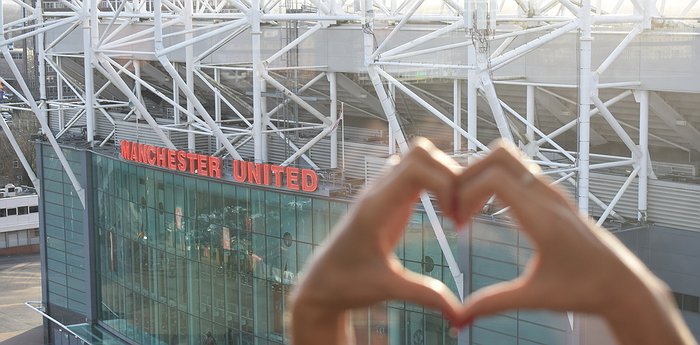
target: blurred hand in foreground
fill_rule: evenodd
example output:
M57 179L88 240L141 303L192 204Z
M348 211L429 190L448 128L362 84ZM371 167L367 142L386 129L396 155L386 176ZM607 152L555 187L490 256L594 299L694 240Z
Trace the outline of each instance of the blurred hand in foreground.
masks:
M350 309L369 306L385 300L405 300L440 311L457 327L465 326L476 318L513 309L545 309L596 314L604 317L622 344L696 344L674 304L667 287L614 237L580 214L568 198L545 178L534 174L516 149L504 143L497 144L488 156L463 171L448 157L424 139L419 139L411 151L380 181L364 192L308 266L292 296L292 339L294 344L342 344L353 343L348 318ZM402 234L419 194L426 189L435 195L442 210L458 224L467 223L493 193L508 207L521 228L531 239L535 248L535 254L523 275L515 280L487 287L471 295L462 307L444 284L431 278L405 270L392 253Z
M348 326L348 310L368 306L387 300L405 300L440 311L450 320L457 321L461 303L442 282L404 269L394 254L394 248L401 237L421 192L430 191L435 195L442 210L454 215L455 207L454 187L460 169L457 163L424 139L414 141L413 149L380 180L362 193L347 215L339 223L308 265L291 297L293 343L306 345L321 344L346 344L351 338Z
M481 209L484 202L493 194L509 208L521 231L526 233L535 247L535 253L523 274L515 280L486 287L468 297L457 326L469 324L476 318L515 309L541 309L582 312L602 316L608 323L621 344L696 344L677 309L667 286L650 272L643 263L615 237L581 214L569 199L545 177L536 176L524 160L519 150L507 144L499 143L487 157L469 167L458 179L458 222L464 222Z

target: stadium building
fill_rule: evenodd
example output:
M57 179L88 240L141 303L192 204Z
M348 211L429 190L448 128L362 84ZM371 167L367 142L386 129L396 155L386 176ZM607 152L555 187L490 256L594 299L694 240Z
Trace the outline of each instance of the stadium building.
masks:
M555 182L568 191L580 208L619 237L670 285L692 331L700 337L700 260L698 160L700 152L700 85L698 23L700 5L693 1L639 1L333 0L132 0L36 1L31 4L13 0L27 14L18 20L2 22L0 49L12 74L0 80L20 101L4 107L33 111L43 128L36 138L37 171L21 160L40 195L39 208L43 300L27 303L45 316L46 341L57 344L287 344L286 299L304 263L347 210L359 190L379 177L388 156L406 151L409 138L424 135L463 164L488 152L488 143L500 137L515 143ZM490 202L467 230L458 234L429 197L423 197L396 252L406 268L440 279L462 298L481 287L518 277L533 252L525 236L514 230L506 209ZM600 320L577 314L519 310L482 319L453 338L440 314L396 300L354 313L353 322L359 344L605 344L611 341ZM33 36L39 91L33 92L10 55L9 44Z

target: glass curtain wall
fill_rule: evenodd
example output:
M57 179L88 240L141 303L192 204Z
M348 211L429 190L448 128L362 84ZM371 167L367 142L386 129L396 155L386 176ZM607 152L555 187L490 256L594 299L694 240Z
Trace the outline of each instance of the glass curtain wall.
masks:
M98 275L100 319L102 323L139 344L213 344L212 339L218 344L287 344L288 332L284 317L287 297L301 267L327 235L334 224L347 212L348 202L330 200L310 195L284 193L276 190L254 188L226 181L205 179L129 163L93 153L94 230L98 233ZM448 336L448 325L437 313L404 303L392 302L354 313L354 323L360 344L453 344L457 341ZM412 219L408 232L397 249L397 254L409 269L443 280L456 292L455 287L426 215L417 212Z

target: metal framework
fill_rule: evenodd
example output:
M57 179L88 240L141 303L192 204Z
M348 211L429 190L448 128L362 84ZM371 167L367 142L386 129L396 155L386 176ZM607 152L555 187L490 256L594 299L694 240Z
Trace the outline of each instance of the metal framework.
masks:
M252 142L255 162L268 162L270 136L278 137L288 145L289 155L281 164L291 164L300 159L313 168L319 168L308 152L324 138L330 137L330 168L339 168L339 124L343 119L338 87L367 97L370 110L348 101L343 107L348 112L366 113L386 120L389 137L387 153L408 149L399 100L412 103L452 130L452 152L459 157L475 157L489 150L479 129L479 120L492 125L502 137L518 144L559 183L568 183L575 187L580 211L589 214L591 202L602 211L597 223L623 218L615 213L615 206L634 180L638 183L638 221L647 220L647 180L654 177L649 156L649 136L688 153L700 149L700 132L660 96L653 82L644 82L644 71L629 79L607 77L645 34L651 32L695 38L698 1L621 0L612 2L597 0L310 0L306 1L254 0L35 0L31 6L21 0L11 0L24 9L26 16L9 23L1 23L0 49L18 83L1 82L20 98L8 107L30 110L35 114L81 200L85 202L84 192L56 141L73 127L85 125L85 141L92 146L103 146L115 137L117 122L134 122L152 131L165 146L196 150L198 137L213 138L216 153L241 159L240 147ZM536 61L526 60L529 55L563 40L576 41L576 73L565 82L550 82L530 76L508 74ZM32 92L11 57L9 45L34 36L39 76L38 92ZM630 172L612 200L605 202L590 191L590 171L628 166ZM423 194L422 201L462 296L462 274L450 249L429 196ZM592 142L609 141L590 125L593 116L602 117L626 152L614 154L592 152ZM361 59L349 62L340 54L327 51L325 43L340 47L338 37L356 37L361 52L347 54ZM610 111L615 104L631 97L638 103L638 122L625 122ZM452 91L437 96L411 80L416 71L428 73ZM650 110L684 139L683 143L650 134ZM499 96L499 86L522 86L524 115L512 98ZM554 131L541 128L537 105L562 121ZM615 42L611 51L595 52L593 38L606 36ZM155 112L147 104L145 93L170 109L167 117ZM105 120L113 126L111 132L98 138L98 123ZM372 83L362 87L345 76L350 72ZM271 45L268 32L285 32L284 39ZM247 42L229 61L232 42ZM55 76L55 94L48 94L47 76ZM290 108L308 115L305 121L288 115ZM575 136L576 150L559 140ZM187 142L173 142L176 133L186 133ZM314 134L299 145L299 132ZM230 85L234 81L244 84L245 93ZM202 94L213 95L213 102L203 100ZM315 60L298 56L323 55Z

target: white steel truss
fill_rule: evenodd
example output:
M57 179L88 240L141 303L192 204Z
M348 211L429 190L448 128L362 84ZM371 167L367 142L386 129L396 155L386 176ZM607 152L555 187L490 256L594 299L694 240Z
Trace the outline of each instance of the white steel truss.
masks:
M456 157L476 157L488 150L479 121L497 131L499 136L518 144L558 182L573 185L581 212L592 213L590 202L600 209L599 224L610 218L624 220L614 208L634 180L638 183L638 221L647 220L647 180L654 177L649 156L649 138L688 152L700 149L697 129L665 100L641 72L628 79L608 77L647 32L693 37L700 5L695 1L620 0L616 2L555 0L360 0L318 0L294 2L303 5L289 9L281 0L58 0L35 0L33 7L20 0L11 1L24 9L26 16L11 22L1 24L0 48L17 84L1 80L20 100L10 106L33 111L83 203L85 193L55 140L84 122L87 144L103 147L116 137L118 123L131 122L149 130L165 146L196 151L201 137L215 141L213 153L241 159L240 148L252 142L255 162L269 162L271 137L284 141L290 154L279 164L288 165L300 160L318 170L309 150L330 136L330 168L339 168L338 133L344 114L339 108L385 120L389 135L388 152L408 150L404 111L398 111L400 99L451 128L452 150ZM533 53L576 36L575 72L564 83L518 74ZM628 166L630 173L613 198L606 202L590 191L590 171ZM9 52L11 46L31 36L38 61L38 92L32 92ZM462 277L429 198L425 194L421 199L462 296ZM627 152L614 154L592 152L592 147L611 141L590 124L600 116ZM632 96L638 104L638 122L629 123L616 116L610 108ZM650 133L650 110L685 140L680 141ZM451 90L443 98L419 87L421 78L440 80ZM612 34L622 38L611 51L595 52L593 38ZM523 110L498 92L500 86L522 86ZM537 104L561 122L554 130L541 127ZM359 52L334 52L328 47L344 48L340 38L350 38ZM364 106L340 99L340 90L366 100ZM304 120L284 115L290 107L307 115ZM47 76L54 76L56 93L48 96ZM98 137L98 124L104 120L113 128ZM345 76L354 73L370 83L363 86ZM575 131L575 149L561 141ZM147 104L159 102L167 114L159 113ZM186 141L174 141L178 133L186 134ZM36 185L35 174L21 160ZM129 107L125 114L114 109ZM231 42L243 45L238 50Z

